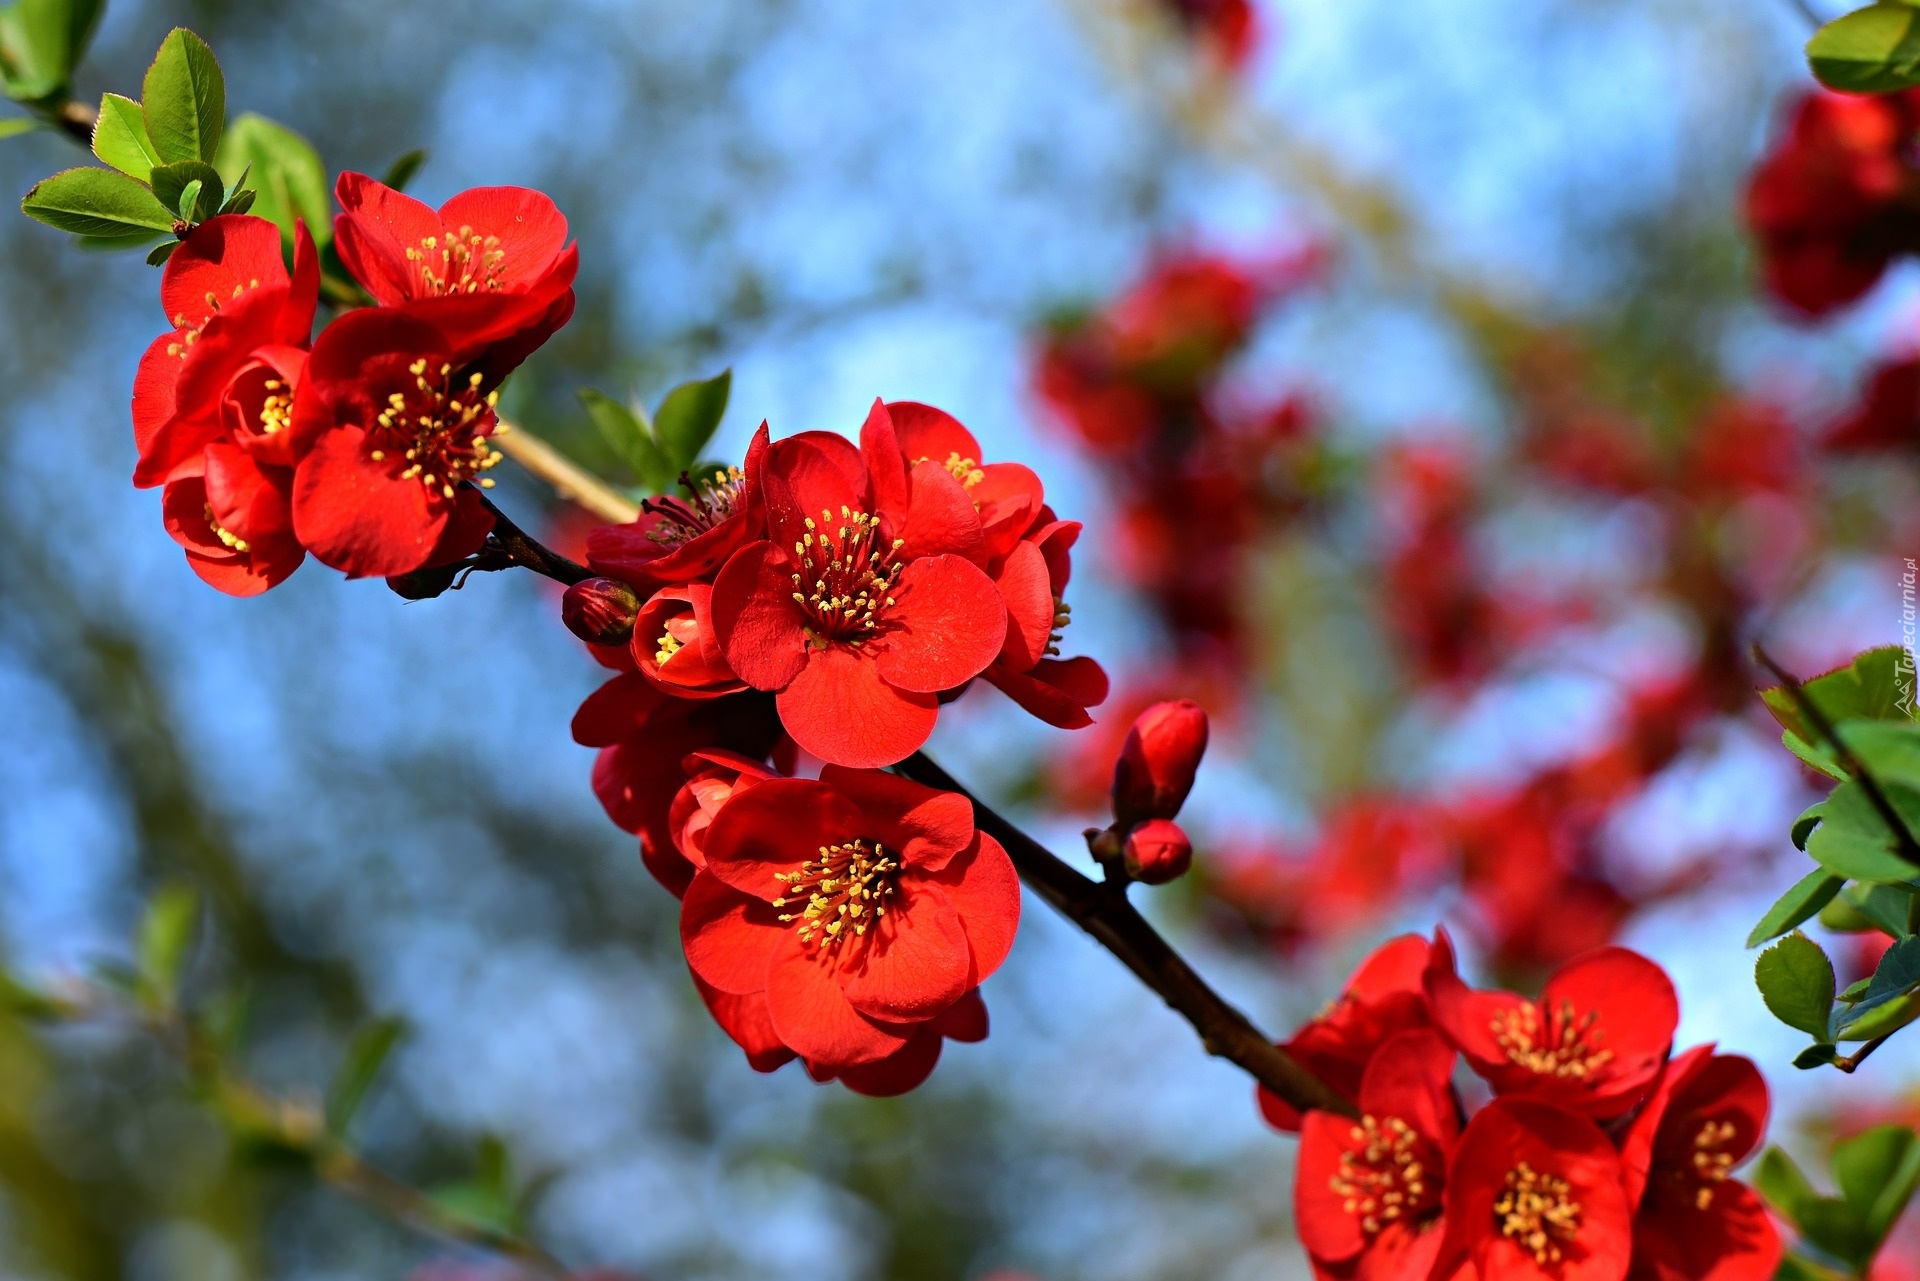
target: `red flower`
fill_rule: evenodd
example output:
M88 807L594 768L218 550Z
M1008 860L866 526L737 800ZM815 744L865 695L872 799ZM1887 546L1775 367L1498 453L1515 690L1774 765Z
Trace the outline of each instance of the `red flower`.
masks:
M1677 1025L1679 1005L1671 982L1657 964L1617 946L1595 949L1563 965L1548 979L1537 1002L1509 992L1470 990L1456 973L1451 943L1444 930L1437 932L1424 980L1433 1021L1498 1093L1535 1095L1582 1114L1608 1119L1631 1110L1659 1074Z
M201 474L172 480L163 489L163 513L167 530L186 551L189 566L204 582L232 596L251 596L263 592L289 576L303 561L305 552L293 533L289 494L293 473L286 467L262 467L256 458L238 445L219 440L203 448L200 461Z
M1621 1143L1628 1201L1637 1206L1632 1274L1636 1281L1771 1281L1781 1250L1779 1235L1765 1207L1750 1188L1728 1176L1759 1144L1766 1130L1768 1089L1756 1067L1745 1057L1714 1055L1708 1044L1692 1049L1668 1063L1660 1082Z
M1606 1137L1591 1120L1535 1100L1500 1097L1481 1110L1463 1132L1448 1171L1445 1204L1446 1235L1433 1276L1448 1277L1461 1265L1471 1263L1478 1281L1622 1281L1632 1252L1631 1205L1623 1187L1621 1162Z
M1759 242L1766 289L1777 299L1810 315L1820 315L1861 296L1877 281L1893 257L1915 248L1911 209L1914 181L1906 155L1913 139L1920 96L1912 93L1860 96L1815 92L1797 102L1786 136L1755 171L1746 194L1746 217Z
M572 720L574 741L600 749L592 774L593 789L611 819L624 830L639 834L642 860L655 879L676 896L683 894L696 869L678 845L678 825L672 819L675 799L685 779L681 765L691 754L714 750L736 753L756 762L765 759L781 735L770 699L755 692L707 701L672 698L634 672L610 679L584 701Z
M769 446L763 473L771 541L752 542L731 556L714 583L713 618L726 659L739 677L758 690L775 691L782 724L800 746L825 761L850 767L894 764L919 748L937 720L938 692L958 687L986 668L1003 647L1007 613L995 584L973 561L982 544L981 521L959 480L940 463L922 462L908 471L885 406L877 401L861 433L860 449L828 433L804 433Z
M1171 882L1188 872L1192 859L1192 846L1189 838L1177 824L1168 819L1150 819L1135 826L1127 835L1123 849L1124 865L1129 877L1142 883L1156 885Z
M641 603L629 585L616 579L596 577L569 584L562 596L561 613L563 624L577 637L596 649L626 646L632 637Z
M720 809L733 795L776 775L762 763L737 753L721 750L709 750L692 753L680 764L686 780L674 795L667 815L672 844L694 869L706 866L705 834Z
M1112 797L1116 820L1130 824L1149 818L1174 819L1190 791L1207 745L1209 728L1205 710L1189 699L1153 703L1134 720L1115 766Z
M632 656L641 674L668 693L687 698L713 698L748 689L727 664L714 629L711 604L714 589L698 582L683 586L661 588L641 609L635 621L631 643Z
M1442 1241L1442 1200L1447 1181L1447 1160L1459 1135L1458 1107L1449 1082L1455 1055L1437 1033L1424 1029L1400 1033L1384 1044L1367 1069L1357 1096L1361 1121L1315 1110L1304 1117L1295 1187L1295 1223L1318 1277L1326 1281L1426 1281Z
M1300 1029L1281 1046L1343 1098L1357 1100L1367 1067L1384 1042L1399 1033L1430 1026L1422 980L1431 952L1427 940L1417 935L1403 935L1385 943L1362 962L1333 1006ZM1300 1129L1300 1114L1289 1104L1261 1086L1257 1098L1266 1121L1285 1132Z
M769 442L767 425L763 422L750 443L743 467L697 482L688 479L682 483L689 493L687 500L664 496L643 501L641 516L630 524L601 526L587 536L587 561L594 570L645 587L709 581L736 551L767 536L760 475Z
M495 432L496 380L467 364L440 330L401 310L365 309L344 316L325 330L312 352L293 424L296 446L303 451L295 476L293 506L296 533L319 560L352 576L394 576L458 559L481 548L494 520L469 482L480 478L502 458L487 439Z
M995 840L975 831L969 801L888 774L827 766L819 781L778 778L757 782L727 799L704 836L705 865L689 885L682 911L682 938L690 965L700 978L720 991L743 997L764 992L772 1029L779 1039L820 1071L836 1072L877 1063L904 1049L922 1026L946 1013L1000 965L1011 945L1019 915L1019 887L1011 862Z
M335 242L344 265L383 307L399 307L436 327L459 357L454 364L483 371L489 384L496 384L570 319L575 303L572 285L578 266L578 247L566 243L567 221L546 195L519 187L474 188L452 197L437 211L362 174L344 171L336 182L336 196L344 212L336 218Z
M983 524L980 562L999 589L1007 611L1007 629L1000 653L981 675L1040 720L1060 728L1077 729L1092 723L1087 709L1103 703L1109 691L1107 676L1096 661L1085 656L1058 659L1060 636L1071 615L1063 599L1071 572L1070 550L1082 528L1078 522L1059 521L1045 504L1042 481L1024 464L980 462L983 453L973 435L950 414L918 402L890 402L886 406L907 464L940 463L960 482Z
M1920 358L1909 357L1879 365L1874 371L1856 409L1822 435L1823 447L1838 452L1913 451L1920 443Z

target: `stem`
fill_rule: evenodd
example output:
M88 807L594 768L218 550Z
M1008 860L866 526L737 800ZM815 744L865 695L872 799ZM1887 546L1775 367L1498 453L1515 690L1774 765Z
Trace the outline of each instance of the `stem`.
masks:
M476 1248L510 1259L553 1281L562 1281L571 1274L562 1263L531 1242L477 1226L449 1212L421 1191L372 1167L345 1147L334 1147L320 1154L314 1167L325 1183L381 1212L387 1218L452 1245Z
M1867 1042L1854 1055L1836 1058L1833 1065L1845 1073L1851 1073L1875 1051L1882 1044L1892 1036L1894 1032L1888 1032Z
M1127 900L1125 881L1100 884L1082 875L980 800L924 753L917 753L893 768L920 783L963 795L973 804L977 826L1004 845L1023 881L1041 897L1104 946L1194 1027L1208 1053L1230 1060L1297 1109L1327 1111L1354 1118L1359 1112L1260 1031L1245 1015L1214 991Z
M560 496L606 522L621 524L631 523L641 515L639 506L565 457L544 441L521 427L501 420L491 440L500 450L532 474L548 483Z
M1799 681L1771 658L1757 643L1753 648L1754 659L1779 679L1798 710L1833 749L1841 764L1857 782L1895 838L1901 857L1920 866L1920 846L1904 821L1859 757L1839 738L1833 725L1807 694Z
M508 563L529 569L567 585L573 584L594 576L590 569L552 551L524 532L491 501L482 496L482 504L494 515L495 523L490 536L490 547L496 547L506 556Z

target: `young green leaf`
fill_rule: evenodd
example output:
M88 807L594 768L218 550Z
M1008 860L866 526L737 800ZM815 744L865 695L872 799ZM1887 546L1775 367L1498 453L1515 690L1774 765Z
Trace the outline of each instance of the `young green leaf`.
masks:
M1845 884L1844 879L1817 868L1789 888L1758 922L1748 936L1746 946L1751 948L1793 929L1814 916Z
M1833 1146L1830 1163L1842 1198L1861 1215L1862 1222L1875 1248L1912 1195L1916 1180L1920 1180L1920 1143L1910 1128L1889 1124L1876 1126Z
M1900 1128L1903 1139L1897 1160L1883 1168L1881 1181L1867 1213L1868 1228L1882 1241L1903 1212L1920 1184L1920 1143L1910 1129Z
M1830 1043L1819 1042L1799 1052L1792 1061L1794 1067L1801 1070L1809 1070L1834 1063L1839 1056L1836 1046Z
M156 166L151 173L152 194L189 223L203 222L217 211L224 197L223 181L213 166L200 161L185 161Z
M1908 991L1860 1015L1839 1031L1836 1039L1848 1042L1864 1042L1892 1033L1920 1018L1920 991Z
M401 1019L389 1017L375 1020L361 1028L352 1039L327 1093L325 1113L328 1132L336 1137L343 1136L371 1086L393 1050L404 1035L405 1025Z
M104 0L23 0L7 7L6 20L0 24L0 61L4 62L9 92L16 98L30 100L54 97L71 81L72 72L87 48L104 6Z
M1894 782L1913 788L1920 788L1920 723L1901 720L1878 720L1856 719L1841 722L1835 726L1836 732L1877 782Z
M685 383L670 391L653 416L654 433L661 451L671 465L673 477L692 466L720 425L729 399L731 376L730 369L711 379Z
M1845 1200L1829 1197L1815 1197L1800 1204L1799 1225L1806 1239L1827 1254L1846 1263L1857 1272L1863 1272L1878 1247L1878 1241L1867 1225L1865 1214Z
M182 242L175 240L168 240L154 247L145 260L149 266L163 266L177 249Z
M138 990L143 1004L151 1009L170 1010L177 1000L180 974L199 913L198 893L189 885L175 884L164 887L155 894L142 921L138 943Z
M1912 720L1915 708L1912 674L1906 670L1905 651L1897 646L1885 646L1862 652L1845 665L1802 682L1801 693L1834 725L1853 719L1886 720ZM1772 687L1760 691L1760 698L1783 729L1783 744L1810 765L1836 779L1846 777L1824 736L1803 717L1798 703L1784 687Z
M1831 89L1860 93L1886 93L1920 83L1920 11L1901 3L1880 3L1849 13L1822 26L1806 44L1807 59L1815 77Z
M1798 1223L1799 1206L1817 1196L1810 1183L1794 1161L1781 1148L1770 1146L1763 1153L1754 1169L1752 1181L1755 1188L1770 1205L1790 1223Z
M485 1230L503 1234L512 1234L518 1231L518 1204L513 1194L509 1151L501 1140L488 1135L479 1144L475 1177L436 1188L431 1197L443 1211Z
M175 215L146 186L125 175L104 169L80 168L60 172L36 184L22 200L22 210L31 217L65 231L82 236L125 239L173 230Z
M160 159L170 162L195 161L210 163L215 159L225 124L225 83L216 58L202 39L184 28L176 28L165 38L143 82L143 108L148 134Z
M219 211L224 214L244 214L250 211L255 202L257 192L251 189L234 191Z
M317 246L324 248L331 239L331 198L326 168L317 151L299 134L263 116L248 112L237 117L222 139L214 166L234 189L249 180L257 194L255 208L258 214L280 226L284 245L292 247L296 217L304 221Z
M429 157L425 149L415 149L402 154L390 165L382 180L383 185L397 191L402 191Z
M1805 851L1828 871L1848 879L1892 883L1902 882L1920 875L1920 867L1895 854L1896 838L1857 780L1840 783L1821 806L1820 823L1805 837ZM1896 784L1883 784L1881 789L1910 832L1920 831L1920 794Z
M153 168L162 162L147 133L144 114L140 104L122 96L109 93L102 96L92 141L93 153L104 163L137 180L147 181Z
M42 126L40 122L30 117L19 116L0 119L0 141L38 131Z
M1840 900L1871 928L1898 939L1909 935L1908 920L1913 897L1908 891L1884 884L1860 883L1849 886L1840 896Z
M657 445L646 425L631 409L592 389L583 389L577 393L580 402L605 440L631 467L639 484L653 493L662 492L671 487L676 471Z
M1807 1033L1822 1042L1830 1041L1829 1018L1836 988L1833 966L1820 946L1796 930L1763 952L1756 963L1755 980L1768 1007L1784 1024Z

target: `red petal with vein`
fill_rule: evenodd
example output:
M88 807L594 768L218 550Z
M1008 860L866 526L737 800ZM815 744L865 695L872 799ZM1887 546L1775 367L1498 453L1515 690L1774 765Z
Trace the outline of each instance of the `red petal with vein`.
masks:
M1006 609L999 590L978 567L958 556L942 555L914 561L902 570L892 591L896 604L886 611L885 648L874 662L880 676L898 688L927 694L958 686L987 668L1001 650L1006 628Z
M836 1071L878 1061L901 1049L913 1035L913 1027L879 1023L860 1014L848 1001L828 964L819 959L811 946L801 942L796 931L786 932L770 966L767 996L773 1026L780 1039L808 1061Z
M943 1012L974 984L968 938L958 911L942 888L916 878L901 877L886 913L869 925L863 950L837 958L837 980L853 1007L869 1017L892 1022L919 1022Z
M760 898L738 891L706 871L693 876L682 902L680 930L687 961L697 976L721 991L739 994L764 992L773 953L792 927L778 920L779 911Z
M963 922L973 961L972 983L982 983L1001 967L1013 944L1020 918L1021 896L1017 872L1005 850L993 837L980 833L975 848L927 879L943 887Z
M691 977L703 1001L718 1025L745 1052L749 1065L757 1072L770 1073L797 1057L779 1039L773 1027L764 993L741 995L722 992L703 982L696 973Z
M1055 616L1055 600L1045 559L1038 547L1031 543L1021 542L1009 554L995 582L1005 602L1007 616L1006 637L998 658L1011 670L1022 672L1030 670L1043 658L1049 645Z
M711 604L715 631L728 663L740 678L756 688L769 691L783 689L798 677L808 662L809 648L805 617L791 598L792 586L786 561L770 543L761 541L742 548L726 564L715 581Z
M778 696L776 702L783 725L800 747L826 762L859 768L878 768L896 763L922 747L937 721L938 703L935 694L902 691L881 678L874 662L839 644L809 651L805 668Z
M815 856L819 848L870 836L863 813L833 787L814 780L773 778L733 797L715 817L706 834L705 847L708 871L741 892L769 901L785 893L776 875L793 872Z

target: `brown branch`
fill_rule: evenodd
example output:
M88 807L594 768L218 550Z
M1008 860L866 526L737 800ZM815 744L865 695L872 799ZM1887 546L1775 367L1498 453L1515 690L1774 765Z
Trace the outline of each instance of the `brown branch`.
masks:
M1901 857L1920 866L1920 845L1879 784L1867 769L1863 761L1840 739L1834 726L1806 692L1799 681L1771 658L1759 644L1752 646L1754 659L1782 682L1782 686L1799 711L1813 727L1832 747L1842 766L1857 782L1883 821L1894 835Z
M620 524L631 523L641 515L639 506L567 458L538 437L503 420L499 424L491 441L504 453L529 472L548 483L560 497L572 502L603 521Z
M916 753L894 769L920 783L966 796L974 807L977 826L1004 845L1021 877L1032 890L1104 946L1196 1029L1208 1053L1230 1060L1297 1109L1328 1111L1351 1117L1358 1111L1261 1032L1245 1015L1214 991L1127 900L1125 880L1100 884L1079 873L980 800L924 753Z
M1836 1058L1832 1065L1846 1073L1851 1073L1872 1054L1875 1050L1892 1036L1894 1032L1888 1032L1865 1043L1861 1049L1852 1055Z
M594 576L591 570L551 550L523 531L492 502L483 497L481 502L494 515L495 523L490 535L489 549L498 549L506 558L507 563L534 571L564 584L570 585ZM481 564L478 568L496 568Z

